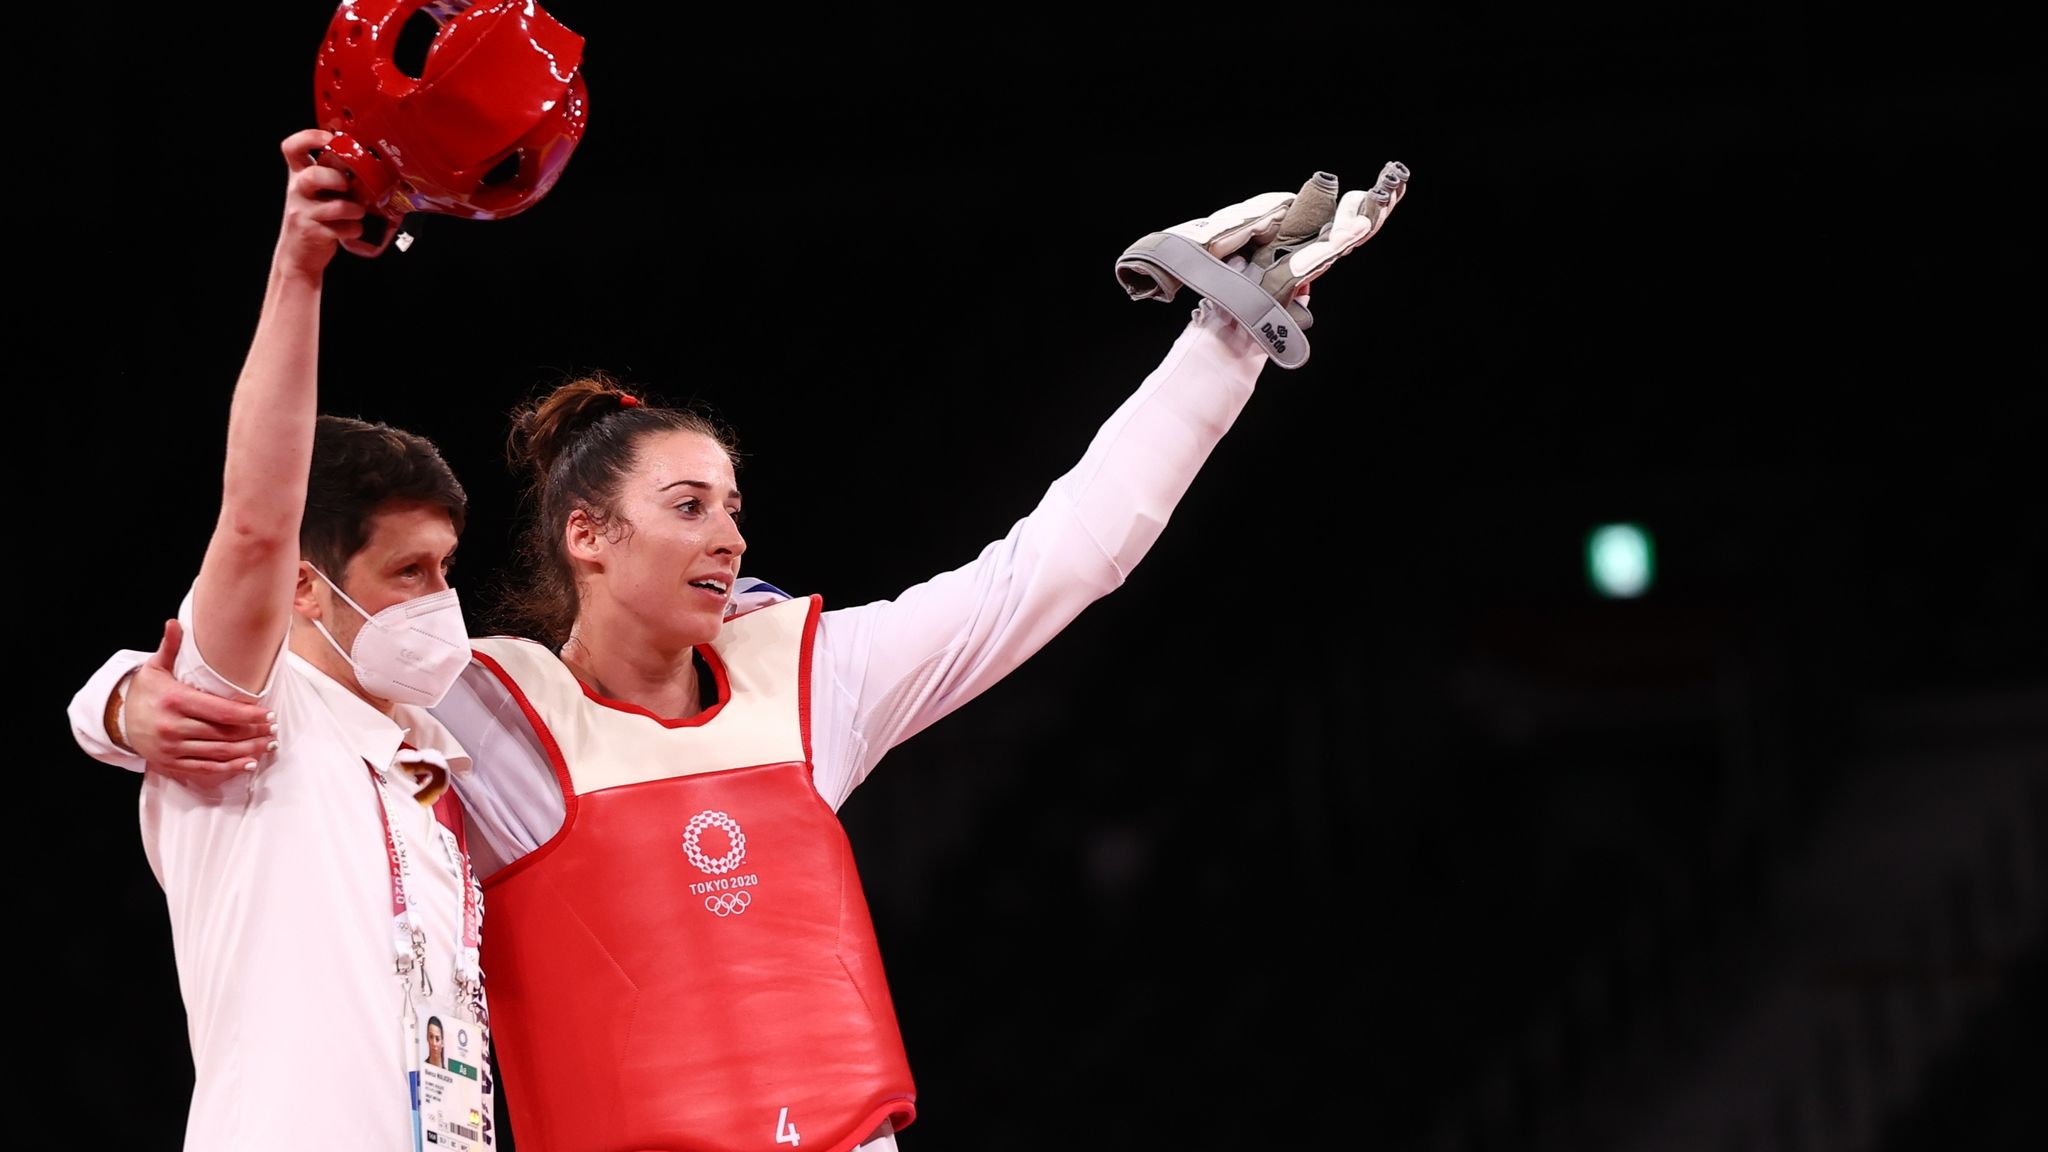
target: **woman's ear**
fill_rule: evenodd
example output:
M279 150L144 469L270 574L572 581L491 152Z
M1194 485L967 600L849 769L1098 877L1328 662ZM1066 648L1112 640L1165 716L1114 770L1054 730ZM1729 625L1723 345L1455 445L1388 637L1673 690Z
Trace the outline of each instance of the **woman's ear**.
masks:
M595 563L600 560L606 542L603 532L595 519L586 508L576 508L568 517L563 530L565 550L570 560Z

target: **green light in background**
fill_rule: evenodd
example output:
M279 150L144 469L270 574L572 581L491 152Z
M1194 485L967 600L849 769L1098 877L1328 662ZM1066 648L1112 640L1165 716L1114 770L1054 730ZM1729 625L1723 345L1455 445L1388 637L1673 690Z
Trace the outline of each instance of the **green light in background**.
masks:
M1614 523L1597 527L1587 537L1586 560L1589 579L1597 592L1605 598L1632 598L1644 594L1654 582L1655 566L1654 548L1648 532L1633 523Z

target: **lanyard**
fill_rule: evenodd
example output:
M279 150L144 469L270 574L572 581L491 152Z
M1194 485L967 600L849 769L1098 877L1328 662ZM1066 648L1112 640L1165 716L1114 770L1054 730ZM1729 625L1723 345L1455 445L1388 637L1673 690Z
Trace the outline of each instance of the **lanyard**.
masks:
M395 972L402 984L415 975L421 995L432 996L433 986L425 964L425 932L411 915L405 879L410 867L407 846L392 817L391 806L381 773L372 768L370 777L379 801L385 839L394 930ZM480 982L479 950L481 909L481 890L468 859L449 830L435 821L435 828L448 855L455 864L463 901L461 937L454 964L457 987L456 1002L460 1005L472 1004L472 993ZM427 759L435 754L413 752L410 758Z

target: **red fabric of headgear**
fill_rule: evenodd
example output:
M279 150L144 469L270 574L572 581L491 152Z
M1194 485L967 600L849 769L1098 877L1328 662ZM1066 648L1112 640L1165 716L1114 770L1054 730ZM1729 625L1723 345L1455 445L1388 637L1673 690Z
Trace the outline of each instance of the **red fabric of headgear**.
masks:
M342 0L328 29L316 61L315 95L318 126L337 134L319 162L351 172L364 205L389 222L379 252L406 213L426 212L480 220L510 217L534 205L551 189L586 128L588 99L580 69L584 40L529 0ZM437 28L416 76L393 57L410 20L431 20Z

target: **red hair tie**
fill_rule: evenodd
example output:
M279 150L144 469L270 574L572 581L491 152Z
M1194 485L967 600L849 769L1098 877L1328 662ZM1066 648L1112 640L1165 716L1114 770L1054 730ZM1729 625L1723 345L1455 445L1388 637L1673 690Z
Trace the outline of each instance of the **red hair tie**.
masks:
M624 408L635 408L641 406L641 401L636 397L629 394L621 393L619 399L620 406Z

